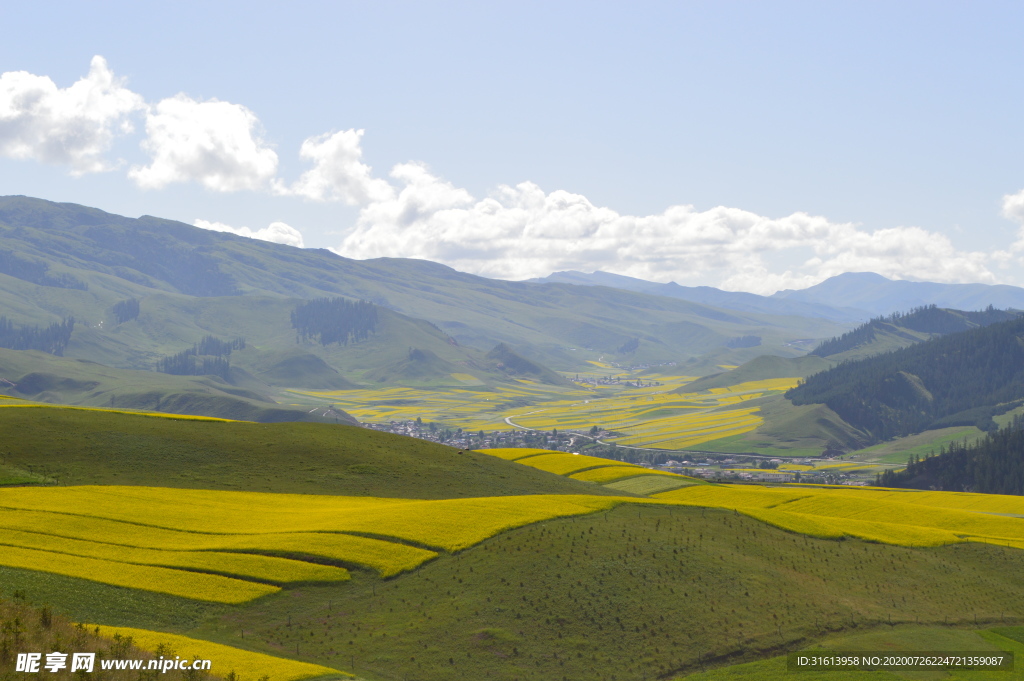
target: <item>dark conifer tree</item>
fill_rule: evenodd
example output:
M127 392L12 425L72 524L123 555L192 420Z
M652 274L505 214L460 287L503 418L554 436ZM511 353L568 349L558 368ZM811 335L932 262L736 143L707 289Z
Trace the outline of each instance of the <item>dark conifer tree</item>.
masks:
M376 305L367 301L352 301L342 298L319 298L298 305L291 315L291 322L302 341L313 340L325 346L334 343L346 345L350 342L358 342L365 339L377 329L378 317Z
M37 350L58 356L62 356L69 342L75 323L73 318L66 318L61 322L54 322L44 329L37 326L16 326L4 316L0 316L0 347L18 350Z

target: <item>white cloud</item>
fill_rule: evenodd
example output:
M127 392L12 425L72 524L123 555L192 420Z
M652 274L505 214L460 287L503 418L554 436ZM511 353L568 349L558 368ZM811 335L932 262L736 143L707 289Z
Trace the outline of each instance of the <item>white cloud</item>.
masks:
M1005 218L1019 222L1024 226L1024 188L1015 194L1004 195L1002 203L1002 214Z
M774 219L736 208L716 207L702 212L689 205L675 205L656 215L632 216L592 204L585 196L564 191L546 192L532 182L501 186L482 200L433 174L419 162L395 165L388 179L374 177L372 168L363 161L361 129L332 132L305 139L298 153L311 166L289 185L277 176L278 155L265 140L257 116L244 106L214 99L201 102L182 93L150 105L116 78L102 57L96 56L86 77L60 90L51 79L21 71L0 74L0 155L66 165L76 174L106 170L118 164L105 158L117 136L131 134L133 114L145 112L145 137L140 144L151 160L131 167L127 175L141 188L160 188L178 182L196 182L218 193L249 190L321 201L339 201L362 208L356 225L337 250L343 255L360 258L391 256L424 258L487 276L519 280L564 269L602 270L649 279L768 293L781 288L803 287L846 271L874 271L889 277L949 281L996 281L989 267L1024 263L1024 190L1003 197L1002 215L1021 224L1018 240L1002 252L959 251L946 236L917 227L900 226L872 231L800 212ZM280 221L257 231L197 219L196 226L302 247L301 232Z
M104 158L116 135L131 132L132 128L129 115L145 106L142 98L124 87L122 79L116 78L102 56L92 58L89 74L67 88L61 89L48 77L34 75L24 71L7 72L0 75L0 155L18 159L32 159L53 164L68 165L74 175L108 170L114 165Z
M212 190L223 192L264 189L277 172L278 156L260 137L258 118L245 106L217 100L197 101L183 94L160 101L147 112L146 125L147 137L141 145L153 158L148 166L134 166L128 174L139 186L146 188L160 188L175 182L195 181Z
M1016 193L1004 195L1002 202L1002 214L1005 218L1020 223L1016 241L1010 245L1007 250L996 251L993 255L993 259L1004 269L1014 264L1024 265L1024 258L1022 254L1024 250L1024 189Z
M499 187L490 197L479 200L435 176L420 164L401 164L390 173L402 187L391 199L366 204L355 228L337 250L343 256L361 258L392 256L420 258L442 262L461 270L498 278L517 279L546 275L557 270L602 270L657 281L675 280L681 284L712 284L728 289L770 293L781 288L804 287L845 271L874 271L893 278L917 278L938 281L995 281L986 265L987 253L958 251L946 236L915 227L897 227L869 232L849 223L836 223L800 212L776 220L736 208L718 207L699 212L691 206L674 206L657 215L629 216L593 204L583 196L563 191L547 193L531 182ZM777 255L808 250L812 255L798 267L780 271L771 264Z
M193 221L194 226L212 231L227 232L242 236L300 248L304 248L303 237L299 230L283 222L274 222L264 229L254 231L245 226L236 228L222 223L197 219Z
M275 183L275 192L285 195L294 195L318 201L343 201L350 205L362 205L370 202L385 201L393 198L393 189L387 181L372 177L372 168L362 162L362 150L360 144L364 130L348 130L305 139L300 150L300 157L313 163L313 168L303 173L298 180L289 187L280 182Z

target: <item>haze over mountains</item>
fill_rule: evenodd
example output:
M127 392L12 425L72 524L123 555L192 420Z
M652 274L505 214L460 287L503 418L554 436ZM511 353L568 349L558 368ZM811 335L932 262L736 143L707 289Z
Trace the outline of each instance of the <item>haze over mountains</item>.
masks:
M885 315L927 305L963 310L979 310L991 305L1000 309L1024 309L1024 288L1006 285L970 284L955 284L894 280L869 272L839 274L806 289L780 291L768 297L751 293L724 291L711 287L686 287L673 283L657 283L599 271L589 273L565 271L529 281L538 283L553 282L605 286L677 298L728 309L819 317L843 323L865 321L870 317Z

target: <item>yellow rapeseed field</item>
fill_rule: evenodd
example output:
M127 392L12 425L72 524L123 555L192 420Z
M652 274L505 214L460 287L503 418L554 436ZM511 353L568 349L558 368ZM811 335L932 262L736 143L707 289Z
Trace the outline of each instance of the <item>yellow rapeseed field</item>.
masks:
M101 582L168 593L201 600L241 602L278 590L274 587L231 578L134 563L138 561L155 561L184 568L209 569L277 581L319 581L326 576L337 578L344 573L314 566L288 571L294 561L261 560L221 554L201 555L200 549L225 551L236 550L302 556L323 556L347 563L374 566L385 576L416 567L437 554L400 543L408 541L452 551L464 549L505 530L553 518L590 513L610 508L624 499L583 495L543 495L426 501L107 486L103 487L25 488L0 490L0 528L7 528L8 544L30 542L47 550L9 546L0 553L0 564L61 573ZM385 540L355 536L349 533L374 535ZM50 535L49 545L41 535Z
M508 431L517 427L545 431L552 429L586 431L595 426L617 434L605 437L606 442L664 449L680 449L754 430L763 423L757 407L739 411L727 407L795 386L797 378L769 379L695 393L676 393L694 377L650 375L636 376L602 362L591 362L594 370L582 374L574 386L555 386L522 380L494 385L485 393L467 389L473 378L470 374L452 374L452 386L395 387L338 391L291 391L301 395L337 405L363 421L378 422L421 419L471 431ZM586 383L586 379L606 379L618 376L619 383Z
M619 465L618 461L596 457L559 452L548 454L540 455L517 459L516 463L536 468L543 471L561 475L567 475L581 470L599 467Z
M527 457L542 454L559 453L553 450L526 448L492 448L488 449L481 449L477 451L506 460L513 461Z
M234 604L244 602L280 591L278 587L221 576L146 565L139 565L10 546L4 546L0 552L0 565L57 574L135 589L158 592L196 600Z
M126 563L198 570L243 578L253 578L279 584L299 582L326 582L347 580L351 577L346 569L301 561L246 553L230 553L211 551L182 551L141 548L62 537L33 532L0 528L0 546L15 546Z
M1024 500L1013 497L834 486L692 485L658 494L663 485L694 483L688 478L596 458L537 452L522 461L535 461L550 469L560 466L576 479L587 479L653 498L577 495L538 495L436 500L388 499L130 487L0 488L0 564L209 601L238 603L278 591L276 587L245 580L256 579L282 584L309 581L336 581L348 575L343 569L301 562L304 557L326 558L343 564L373 567L386 577L418 566L438 553L401 543L409 542L447 551L460 551L504 531L545 520L604 511L622 503L650 503L731 509L787 530L825 537L849 536L893 544L931 546L966 541L979 541L1024 548L1024 519L1012 516L1024 508ZM601 465L583 474L567 462L581 462L586 466ZM236 578L185 570L225 573ZM254 557L237 551L271 554Z
M902 545L936 545L966 541L975 541L1006 545L1024 545L1024 518L998 514L1020 507L1021 499L995 495L968 495L957 493L839 487L795 487L777 488L741 485L705 485L685 488L655 495L658 499L690 505L733 509L786 529L821 536L849 536Z
M265 676L271 681L293 681L331 675L353 676L346 672L326 667L244 650L224 645L174 634L124 627L112 627L87 624L87 628L91 630L98 628L101 636L112 638L115 634L130 638L136 647L154 653L159 649L164 657L172 659L177 656L189 660L202 659L211 661L210 674L223 678L234 672L238 681L256 681Z
M398 543L332 532L308 532L260 534L220 534L198 533L143 526L105 519L44 512L0 509L0 527L48 535L58 532L64 537L108 544L130 542L134 547L186 551L242 551L294 556L312 556L375 569L383 576L388 577L412 569L438 555L434 552Z

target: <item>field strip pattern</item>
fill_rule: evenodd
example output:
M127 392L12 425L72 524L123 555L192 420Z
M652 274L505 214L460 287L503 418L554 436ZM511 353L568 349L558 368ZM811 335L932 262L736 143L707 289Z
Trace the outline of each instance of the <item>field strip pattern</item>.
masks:
M933 546L970 541L1010 546L1024 546L1024 518L1014 517L1024 509L1024 499L1015 496L944 492L925 492L864 488L792 486L782 488L742 485L704 485L687 487L654 495L657 499L697 506L731 509L787 530L823 537L848 536L887 543L911 546Z
M343 567L325 566L308 560L325 559L345 565L372 567L385 577L408 571L437 556L439 551L459 551L507 530L541 521L606 510L629 499L605 496L573 495L540 495L423 501L417 500L254 493L135 487L85 487L0 489L0 564L207 601L239 603L279 591L279 584L340 581L349 577Z
M210 673L223 679L233 672L239 681L255 681L266 676L275 681L296 681L323 676L354 676L346 672L322 666L245 650L211 642L179 635L133 628L86 624L85 627L91 630L98 629L101 636L113 639L115 635L131 639L131 644L140 649L157 654L158 649L164 658L171 659L177 656L189 660L201 659L212 661Z
M112 585L163 593L197 600L235 604L244 602L277 592L279 587L227 577L147 565L139 565L5 545L0 555L0 564L10 567L32 570L80 578Z
M537 495L439 500L387 499L131 487L45 487L0 489L0 565L65 575L135 589L153 591L202 601L240 603L273 594L293 583L341 581L348 576L344 568L307 562L314 558L377 569L383 577L413 569L444 551L461 551L507 530L543 521L605 511L623 503L682 505L733 510L785 530L822 537L849 537L908 546L935 546L972 540L1024 549L1024 498L1007 496L816 486L690 485L668 492L658 485L688 483L686 476L642 474L610 483L621 491L652 496Z
M679 477L672 473L647 469L637 466L618 464L599 468L590 469L569 475L572 479L588 482L594 482L600 484L614 482L625 478L636 477L640 475L660 475L674 477Z
M478 451L551 473L586 482L592 482L619 491L643 496L666 491L692 484L702 484L703 481L669 472L653 470L644 467L615 460L550 450L497 448L493 449L482 449ZM516 451L531 451L527 456L517 456Z

